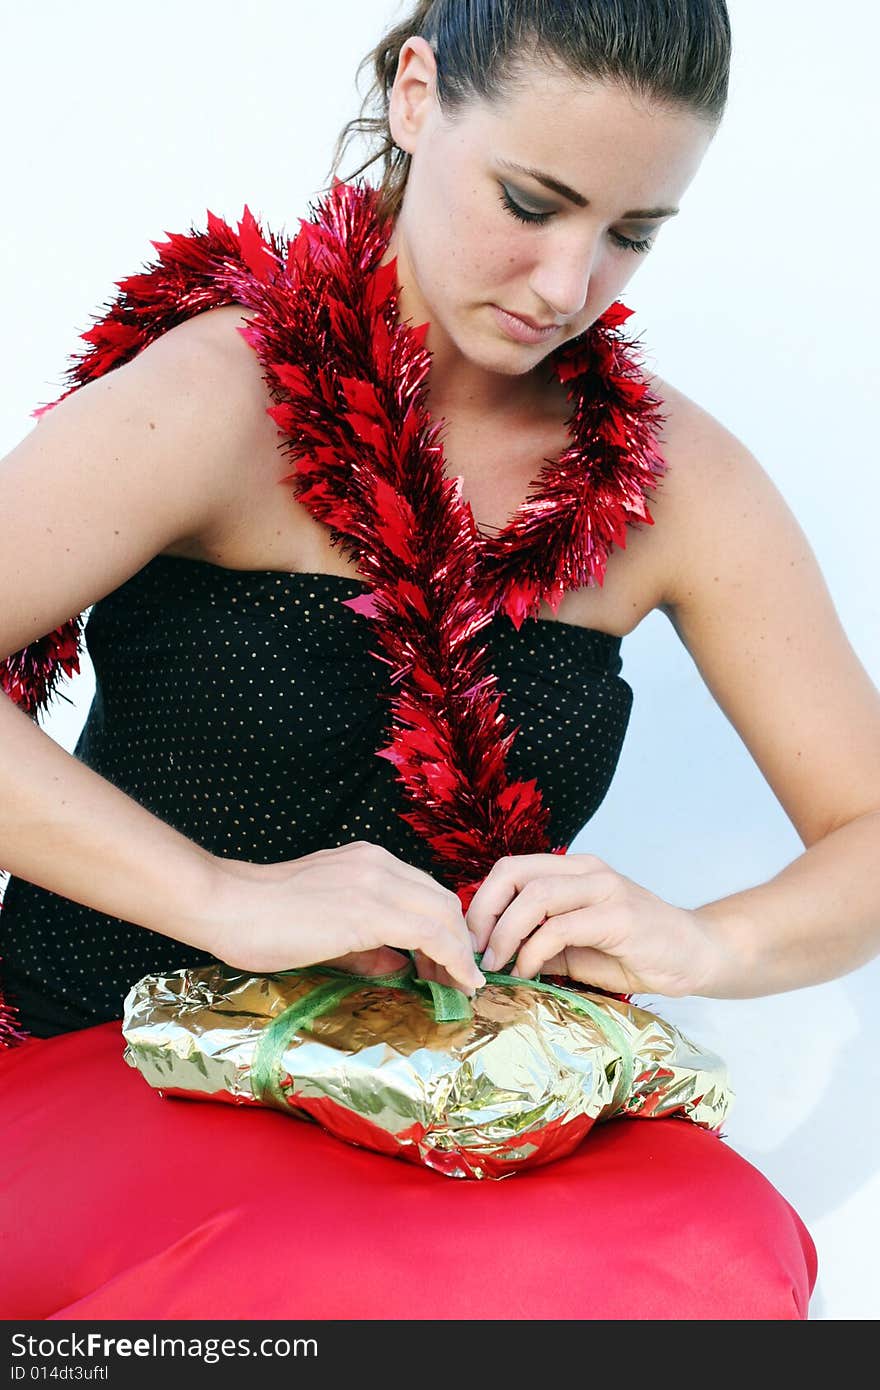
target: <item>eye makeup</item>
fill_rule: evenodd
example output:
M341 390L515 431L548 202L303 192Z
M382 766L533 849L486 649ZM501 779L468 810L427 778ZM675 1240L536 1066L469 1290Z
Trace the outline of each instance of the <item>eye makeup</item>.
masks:
M507 211L519 221L532 225L544 225L555 213L549 211L540 213L530 212L514 201L505 185L500 184L501 192L500 201ZM627 238L612 229L608 232L617 245L634 252L642 254L650 250L654 243L654 238L647 238L640 240L635 240Z

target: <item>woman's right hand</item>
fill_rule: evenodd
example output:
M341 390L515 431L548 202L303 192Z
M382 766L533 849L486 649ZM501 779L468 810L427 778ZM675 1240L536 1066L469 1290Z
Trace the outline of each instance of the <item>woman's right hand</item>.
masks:
M474 949L458 896L425 873L372 842L354 841L339 847L317 851L296 859L263 865L218 857L215 895L210 908L214 955L234 968L261 975L323 962L359 974L391 973L407 962L394 948L416 950L444 969L468 996L486 982L474 960Z

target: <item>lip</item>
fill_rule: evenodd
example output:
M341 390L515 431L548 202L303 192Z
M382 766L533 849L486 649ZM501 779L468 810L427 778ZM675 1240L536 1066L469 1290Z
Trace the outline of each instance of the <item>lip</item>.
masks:
M520 342L533 343L544 341L558 331L561 325L536 326L534 321L525 319L500 308L493 303L491 307L502 330L509 336Z

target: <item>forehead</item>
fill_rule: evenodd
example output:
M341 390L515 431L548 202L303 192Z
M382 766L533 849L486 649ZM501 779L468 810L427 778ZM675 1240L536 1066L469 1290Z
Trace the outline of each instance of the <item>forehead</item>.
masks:
M532 188L528 176L509 169L511 163L546 172L590 202L601 199L604 189L610 189L615 200L628 196L633 207L660 204L674 206L693 176L714 134L713 128L694 111L666 106L615 83L579 80L573 75L539 67L514 79L499 100L479 100L469 105L456 122L466 150L474 157Z

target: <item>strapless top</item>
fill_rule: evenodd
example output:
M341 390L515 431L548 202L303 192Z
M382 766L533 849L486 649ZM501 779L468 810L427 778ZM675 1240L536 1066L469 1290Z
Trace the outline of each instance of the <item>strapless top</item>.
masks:
M96 691L73 754L160 818L214 854L268 864L360 839L373 841L443 882L429 847L398 814L409 809L392 765L379 755L390 717L386 668L371 652L376 645L371 625L341 601L368 590L365 580L321 573L234 570L160 554L90 609L84 636L95 671ZM568 845L600 806L616 768L631 711L633 692L621 675L620 637L550 619L529 619L517 631L508 617L497 614L482 632L509 727L518 729L506 761L510 779L535 777L549 811L550 843ZM0 974L25 1026L40 1037L120 1017L127 989L146 973L208 963L213 957L169 937L96 911L13 876L8 882L0 918Z

